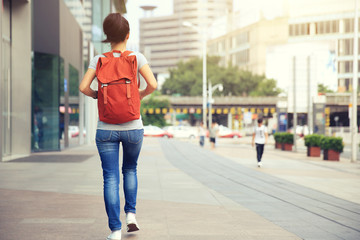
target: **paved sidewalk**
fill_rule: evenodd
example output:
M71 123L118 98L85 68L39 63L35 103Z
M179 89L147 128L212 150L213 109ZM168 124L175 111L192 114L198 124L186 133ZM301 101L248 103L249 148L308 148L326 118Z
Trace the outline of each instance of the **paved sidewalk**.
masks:
M139 163L139 196L137 216L141 229L138 233L128 234L123 230L123 239L174 239L174 240L264 239L264 240L324 239L314 233L328 223L326 220L317 226L303 225L304 233L297 232L298 227L289 223L295 219L304 224L304 220L313 218L293 211L287 219L289 227L284 226L283 215L278 212L273 216L272 209L266 209L275 202L272 198L266 199L258 192L248 189L267 188L266 182L246 182L254 177L274 180L278 184L272 188L274 191L285 191L284 185L346 204L345 208L359 211L352 214L355 218L349 222L344 222L344 226L356 226L329 239L359 239L358 214L360 213L359 207L359 164L352 164L342 161L340 163L325 163L319 160L311 160L302 157L300 154L284 153L267 148L264 157L264 168L256 168L253 158L255 152L247 145L240 142L219 142L218 148L212 151L208 149L201 149L194 144L182 141L145 138ZM27 239L105 239L108 233L105 211L102 198L102 173L95 146L82 146L57 153L36 154L29 158L11 162L0 163L0 240ZM244 175L241 184L245 190L242 192L238 185L226 185L229 178L237 180L239 176ZM207 168L217 166L212 171L225 171L227 173L214 179L214 175L210 175ZM283 195L278 197L292 202L292 196ZM232 177L229 169L242 170ZM279 205L280 210L294 210L285 205ZM346 230L335 224L328 227L337 226L334 230ZM333 222L342 222L335 214ZM253 209L253 206L262 206L260 209ZM220 159L225 165L218 165ZM327 186L326 182L333 179ZM331 186L336 186L336 191Z

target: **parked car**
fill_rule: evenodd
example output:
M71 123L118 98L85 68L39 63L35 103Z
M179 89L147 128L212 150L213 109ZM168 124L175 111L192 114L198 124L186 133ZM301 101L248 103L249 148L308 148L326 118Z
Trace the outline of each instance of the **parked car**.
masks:
M221 138L239 138L241 137L240 133L222 125L219 125L219 129L218 136Z
M174 138L188 138L192 139L197 137L198 135L198 131L196 127L186 126L168 126L163 129L174 136Z
M159 137L172 138L173 136L172 134L156 126L148 125L149 126L144 126L144 136L147 137Z
M68 136L69 140L70 138L74 138L79 136L79 127L75 125L69 125L68 128ZM83 136L86 136L86 131L84 128L83 132ZM62 131L62 135L61 138L64 139L64 134Z

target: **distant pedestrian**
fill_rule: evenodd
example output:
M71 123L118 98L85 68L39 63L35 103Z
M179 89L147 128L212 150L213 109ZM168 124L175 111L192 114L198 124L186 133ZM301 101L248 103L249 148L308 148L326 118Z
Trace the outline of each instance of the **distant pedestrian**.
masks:
M258 167L261 167L262 165L262 156L264 151L264 147L268 140L268 136L267 127L263 125L263 121L262 119L258 119L258 123L256 127L255 126L254 131L252 139L252 144L253 148L255 143L256 144L256 148L257 156Z
M140 100L154 91L157 87L157 83L145 57L140 53L125 50L130 30L128 21L118 13L112 13L107 16L102 24L107 39L103 41L111 44L111 52L95 56L91 61L88 69L79 87L80 91L86 95L98 100L99 118L96 135L96 143L100 157L103 171L104 191L104 198L109 227L112 232L106 240L120 240L122 224L120 220L120 209L119 186L120 182L119 163L120 142L122 144L123 158L122 164L123 186L125 201L124 209L126 216L127 231L130 232L139 230L139 226L135 218L138 182L137 177L137 163L142 145L144 132L142 120L140 116ZM143 76L148 85L145 90L139 90L139 73ZM96 76L99 84L98 91L93 91L90 86Z
M218 133L218 127L216 123L217 122L212 122L211 126L209 128L209 136L211 145L211 149L214 149L215 148L216 140Z
M203 122L200 122L200 125L198 129L199 139L199 143L201 147L203 147L205 143L206 128L204 127Z

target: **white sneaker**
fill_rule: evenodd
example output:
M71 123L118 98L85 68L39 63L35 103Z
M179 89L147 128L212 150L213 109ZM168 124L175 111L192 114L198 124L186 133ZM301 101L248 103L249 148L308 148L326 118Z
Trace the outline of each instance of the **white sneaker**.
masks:
M262 161L258 162L258 167L261 167L262 166L262 162L260 162Z
M138 225L136 220L135 215L134 213L127 213L126 216L127 231L130 232L136 231L140 230L139 225Z
M113 231L107 238L106 240L121 240L121 230L116 230L118 231Z

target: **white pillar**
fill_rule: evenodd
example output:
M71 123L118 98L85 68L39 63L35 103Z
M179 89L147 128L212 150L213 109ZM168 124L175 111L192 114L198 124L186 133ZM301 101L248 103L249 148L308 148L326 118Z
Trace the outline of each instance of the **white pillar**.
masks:
M353 51L354 49L353 56L353 70L352 103L352 116L350 120L351 122L351 131L352 145L351 149L352 149L351 161L354 162L357 160L357 137L358 133L357 124L357 101L358 79L358 8L357 10L358 5L358 3L357 5L358 0L355 0L355 7L354 28L354 38Z

